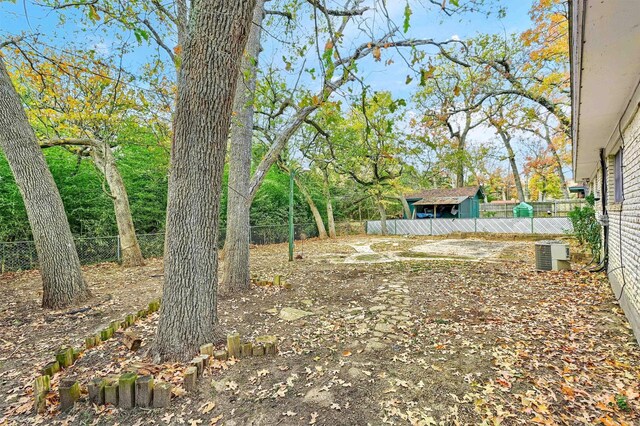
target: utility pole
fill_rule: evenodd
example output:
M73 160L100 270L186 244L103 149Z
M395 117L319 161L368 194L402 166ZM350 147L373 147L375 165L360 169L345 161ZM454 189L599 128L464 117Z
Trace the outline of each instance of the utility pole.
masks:
M290 173L290 182L289 205L289 261L293 261L294 241L294 221L293 217L294 197L294 184L295 170L292 169Z

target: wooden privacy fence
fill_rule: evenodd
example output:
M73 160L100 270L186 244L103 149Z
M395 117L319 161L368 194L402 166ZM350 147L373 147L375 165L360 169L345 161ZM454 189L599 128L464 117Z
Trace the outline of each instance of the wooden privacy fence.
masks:
M571 199L569 200L554 200L539 202L527 202L534 208L534 217L565 217L576 207L582 207L586 203L584 199ZM480 203L480 218L513 218L513 208L519 204L518 202L501 203Z

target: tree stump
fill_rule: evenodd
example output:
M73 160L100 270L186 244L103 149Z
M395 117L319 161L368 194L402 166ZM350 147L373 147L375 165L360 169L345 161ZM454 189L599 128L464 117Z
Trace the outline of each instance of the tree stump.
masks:
M165 408L170 405L171 395L171 386L169 383L159 382L155 384L153 394L153 408Z
M104 404L110 404L114 406L118 406L118 399L119 394L118 389L119 386L117 378L110 378L105 380L104 393L105 394L104 399Z
M204 368L203 361L204 360L200 357L196 357L190 362L191 366L195 367L197 371L197 376L200 377L202 376Z
M61 382L59 386L60 406L60 411L66 411L72 408L80 396L80 389L79 385L77 381L73 379L66 379Z
M216 360L220 360L223 361L228 359L228 354L226 350L219 350L214 352L214 357Z
M118 384L118 388L119 400L118 404L119 408L128 409L135 407L135 382L137 378L137 374L132 372L128 372L122 374L119 379Z
M252 356L252 343L250 342L246 342L242 344L241 349L241 357L243 357L243 358Z
M149 303L148 308L149 313L152 313L158 311L160 307L160 301L158 300L156 300Z
M109 327L108 327L100 331L100 337L102 341L106 341L112 336L113 332L113 330Z
M153 376L149 375L138 377L135 383L135 402L137 407L141 407L146 408L151 406L152 402L152 397L154 389L154 380Z
M241 350L241 342L239 333L234 333L227 336L228 356L238 359L240 358Z
M94 347L95 345L95 340L94 336L90 336L85 338L85 349L90 349Z
M128 314L125 318L125 323L127 327L128 327L132 326L135 322L136 318L135 314Z
M101 378L94 378L89 382L88 387L89 399L92 403L97 405L101 405L105 404L105 389L106 381Z
M277 337L272 335L266 335L256 338L256 343L260 343L264 346L264 350L266 355L275 355L276 353L277 341Z
M190 392L195 390L196 388L197 371L197 367L191 366L186 369L184 373L183 383L186 391Z
M61 348L59 352L56 355L56 359L59 364L60 368L67 368L72 365L74 360L73 355L73 348L70 347L66 348Z
M123 342L126 347L130 350L132 351L136 351L140 348L142 340L138 334L132 331L125 331L124 333Z
M265 353L265 349L263 345L256 342L255 346L254 344L253 347L253 356L263 356Z
M46 397L50 389L50 375L43 375L35 379L34 384L35 409L37 414L42 414L46 412Z
M201 358L203 363L203 368L206 369L208 368L210 364L211 356L208 354L202 354L198 357Z
M202 345L200 348L200 354L206 354L210 356L213 356L214 348L213 349L213 344L209 343L208 344Z
M49 363L45 365L45 366L42 370L42 375L47 375L51 377L53 377L56 373L60 371L60 365L58 361L57 360Z

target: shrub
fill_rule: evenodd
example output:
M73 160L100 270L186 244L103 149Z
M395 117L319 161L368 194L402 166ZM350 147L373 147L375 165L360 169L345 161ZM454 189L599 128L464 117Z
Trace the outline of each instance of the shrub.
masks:
M601 247L601 227L596 218L596 213L594 207L595 201L594 197L591 193L586 199L586 205L582 207L578 206L569 212L568 216L573 225L573 234L577 239L581 245L587 245L594 258L599 258Z

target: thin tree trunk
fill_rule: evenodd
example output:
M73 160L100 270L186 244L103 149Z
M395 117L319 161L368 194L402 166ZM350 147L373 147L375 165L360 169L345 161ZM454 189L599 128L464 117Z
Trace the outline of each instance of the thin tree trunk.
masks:
M493 125L500 136L506 149L510 165L514 179L514 181L518 197L520 202L525 202L526 200L524 191L517 164L515 159L515 155L514 151L510 142L511 136L502 128L498 122L490 118L489 121Z
M91 151L93 161L96 167L104 176L109 187L110 195L113 201L114 209L120 242L121 252L121 261L123 266L128 267L141 266L145 263L137 238L125 185L115 163L115 159L109 145L98 143L94 144Z
M217 236L222 179L234 98L242 55L248 37L255 0L201 0L193 3L188 33L183 48L183 60L178 83L178 91L175 110L169 181L165 244L163 300L154 347L154 358L158 361L191 359L200 345L214 341L217 334L217 309L218 263Z
M327 239L327 232L325 227L323 221L322 217L317 207L310 194L304 185L298 179L297 175L294 175L294 180L297 186L300 190L305 198L310 208L315 221L318 231L318 237L321 239Z
M401 194L398 197L402 205L404 214L407 219L411 219L412 214L411 211L410 207L405 197Z
M376 198L376 204L380 215L381 223L381 231L382 235L387 235L388 233L386 219L386 211L383 203L382 202L382 196L378 194Z
M551 152L556 164L556 172L560 180L562 192L565 199L569 199L570 196L562 165L562 162L558 153L548 133L548 127L547 129L547 133L545 137L548 147Z
M517 164L515 158L515 154L512 147L510 143L510 137L506 135L502 132L499 132L502 138L507 152L509 161L512 171L515 185L518 196L520 202L524 202L526 200Z
M328 171L325 167L322 171L323 173L323 190L326 201L326 208L328 221L329 235L330 238L336 238L335 219L334 220L333 208L330 189L329 182L329 178Z
M80 263L61 198L32 128L29 123L20 99L12 84L3 61L0 56L0 147L4 152L24 201L38 256L43 285L42 305L46 308L60 308L89 299L90 292L82 274Z
M253 15L253 20L241 66L234 99L234 116L231 127L226 231L224 249L224 255L220 288L221 293L232 293L250 289L250 257L249 253L250 235L250 203L249 190L251 170L251 160L254 114L254 99L257 77L257 63L260 50L261 26L264 14L264 0L257 0Z

